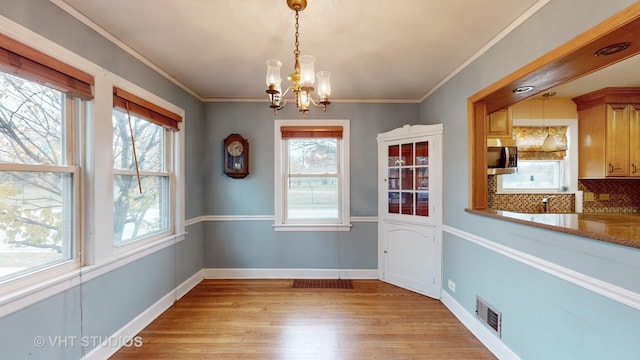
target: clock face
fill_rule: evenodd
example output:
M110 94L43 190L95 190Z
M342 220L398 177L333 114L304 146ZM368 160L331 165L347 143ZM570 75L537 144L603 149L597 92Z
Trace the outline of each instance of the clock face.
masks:
M244 147L241 142L240 142L236 140L232 142L227 146L227 150L231 156L239 156L243 153L244 149Z

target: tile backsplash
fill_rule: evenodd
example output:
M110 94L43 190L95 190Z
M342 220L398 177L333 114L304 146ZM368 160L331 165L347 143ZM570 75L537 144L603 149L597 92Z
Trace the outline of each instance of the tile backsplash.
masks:
M579 181L578 188L584 192L583 211L593 213L603 212L612 213L640 213L640 179L616 179L588 180L584 179Z
M553 212L557 213L561 212L566 213L575 212L575 198L574 194L496 194L497 190L497 176L488 176L488 209L502 210L525 213L540 213L544 212L544 206L541 199L550 195L554 195L557 197L549 201L549 212Z
M595 179L591 180L579 180L577 188L583 192L583 212L588 213L640 213L640 179ZM488 176L488 209L502 210L526 213L539 213L544 212L543 198L553 194L497 194L497 176ZM559 194L549 202L549 212L575 212L575 194Z

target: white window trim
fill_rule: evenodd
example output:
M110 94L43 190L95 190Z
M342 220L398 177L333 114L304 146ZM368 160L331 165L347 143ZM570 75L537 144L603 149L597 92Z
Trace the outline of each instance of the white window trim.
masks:
M65 117L64 133L66 138L63 151L67 163L62 165L7 163L0 163L0 171L35 172L66 174L72 175L73 183L71 191L73 214L70 245L72 250L71 258L66 260L39 267L31 267L28 272L1 281L0 299L9 296L17 291L35 286L52 278L79 269L82 264L84 250L81 233L83 217L82 206L83 183L79 163L81 159L81 147L84 139L81 135L87 119L84 104L74 99L65 96L63 113Z
M275 231L350 231L351 227L350 210L350 133L349 120L317 120L306 119L302 120L274 120L274 197L275 221L273 226ZM309 221L309 223L285 223L285 190L286 182L284 177L285 151L280 130L282 126L342 126L343 132L342 143L339 150L340 162L340 167L339 192L341 195L339 209L340 217L337 222L330 223L326 222L320 223L316 221Z
M568 188L565 192L560 189L528 189L504 190L502 186L503 175L497 176L497 189L496 194L575 194L578 190L578 146L577 142L578 136L578 119L513 119L513 126L540 126L544 122L545 126L567 126L567 146L568 148L565 160L560 162L561 182L564 178L564 182Z
M113 191L108 192L110 206L102 210L111 212L107 215L111 220L103 230L109 234L99 242L104 246L96 255L100 256L94 264L100 262L99 258L123 254L164 240L169 237L184 233L184 138L184 122L178 124L181 131L165 131L166 153L165 165L167 170L159 173L169 173L169 229L159 232L150 234L146 237L120 244L113 244L113 206L114 196ZM109 97L109 119L113 112L112 98L113 87L119 88L136 95L154 104L180 115L184 119L185 111L150 92L112 73L107 73ZM108 183L109 189L113 189L113 175L124 171L113 168L112 124L109 120L107 125L109 130L98 131L104 142L109 142L109 151L104 151L109 155L110 173ZM109 244L105 244L108 238Z
M4 283L0 296L0 317L13 313L45 299L73 288L79 284L105 274L140 258L185 240L185 207L184 202L185 186L185 110L118 76L23 26L0 15L0 27L4 35L44 53L94 76L94 100L85 102L84 109L79 109L87 119L77 128L79 164L81 170L78 175L80 180L78 199L80 228L77 236L79 243L76 249L83 252L75 259L11 281L11 285ZM173 175L170 180L175 191L174 203L171 208L174 213L175 234L119 248L113 247L113 193L103 189L113 189L112 164L112 151L111 116L113 108L112 99L114 86L127 90L181 116L184 120L179 126L181 131L174 133Z

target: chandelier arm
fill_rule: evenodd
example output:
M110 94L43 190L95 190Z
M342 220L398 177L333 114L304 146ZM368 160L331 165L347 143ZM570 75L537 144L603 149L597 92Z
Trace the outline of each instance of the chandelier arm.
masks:
M325 111L326 111L327 105L327 103L324 103L321 101L317 103L311 96L309 98L312 104L317 107L320 108L321 108Z
M283 98L287 95L287 93L290 91L288 90L292 90L293 86L289 86L283 93L282 91L281 98L286 101L287 100Z

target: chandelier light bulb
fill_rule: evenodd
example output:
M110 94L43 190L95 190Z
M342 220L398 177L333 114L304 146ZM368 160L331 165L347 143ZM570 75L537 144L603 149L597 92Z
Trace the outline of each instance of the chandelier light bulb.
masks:
M310 55L302 55L299 60L300 66L300 77L301 86L306 87L312 87L315 79L315 73L314 66L315 58Z
M330 79L331 73L328 71L320 71L316 74L318 81L318 93L321 98L328 98L331 92Z
M266 85L269 87L275 86L279 87L282 80L280 73L282 62L276 59L270 59L266 61L267 68Z

